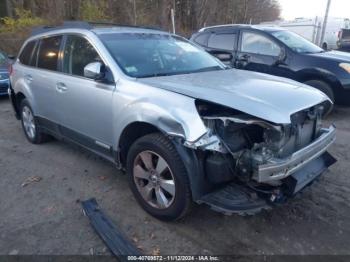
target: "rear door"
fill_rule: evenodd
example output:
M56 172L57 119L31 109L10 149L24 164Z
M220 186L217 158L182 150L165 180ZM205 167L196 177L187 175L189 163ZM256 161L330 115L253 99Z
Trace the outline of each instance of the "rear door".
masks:
M241 30L240 37L239 46L235 62L235 67L239 69L243 69L253 71L270 74L276 75L280 74L278 66L276 64L282 51L281 47L272 39L265 35L257 31Z
M100 153L109 154L111 150L113 129L113 119L112 98L115 87L114 81L105 82L97 81L84 77L84 67L90 63L95 62L103 62L97 51L87 38L80 35L66 35L65 40L61 69L63 73L60 78L56 80L57 91L57 98L59 117L59 121L62 125L61 132L67 137Z
M59 52L62 42L62 35L55 35L57 36L52 36L41 39L36 48L33 57L32 65L36 67L31 70L28 70L25 76L26 80L31 83L31 89L36 105L36 116L40 118L39 120L43 121L47 124L51 123L52 124L58 122L58 116L56 96L56 83L61 74L58 71Z
M229 66L233 66L233 59L235 55L237 48L237 42L238 36L237 31L233 30L226 29L226 30L213 31L209 36L207 42L206 51L216 57L224 63Z

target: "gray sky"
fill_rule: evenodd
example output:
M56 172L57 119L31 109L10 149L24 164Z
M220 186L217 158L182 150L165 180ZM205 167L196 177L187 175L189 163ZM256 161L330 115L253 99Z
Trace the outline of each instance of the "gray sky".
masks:
M324 16L325 11L327 2L327 0L279 0L282 8L282 18L289 20L293 19L297 17L301 17L312 18L316 16ZM334 17L339 17L350 18L350 0L332 0L330 15Z

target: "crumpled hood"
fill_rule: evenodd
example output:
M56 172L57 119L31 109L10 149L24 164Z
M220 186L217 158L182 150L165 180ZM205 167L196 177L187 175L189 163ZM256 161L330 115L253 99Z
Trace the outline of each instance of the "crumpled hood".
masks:
M330 51L326 52L311 54L309 54L307 55L317 57L324 58L335 61L340 62L346 62L350 63L350 53L338 51Z
M271 122L282 124L290 123L290 116L294 113L313 106L325 101L330 101L326 95L316 89L288 79L257 73L234 69L227 70L169 76L148 78L141 78L136 80L144 84L189 96L195 98L204 100L223 105L238 110Z

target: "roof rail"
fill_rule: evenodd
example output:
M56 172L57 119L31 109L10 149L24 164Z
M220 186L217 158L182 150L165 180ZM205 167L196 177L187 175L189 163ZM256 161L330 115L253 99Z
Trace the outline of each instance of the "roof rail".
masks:
M53 30L69 28L78 28L90 30L94 27L90 24L90 23L82 21L64 21L62 25L56 26L42 26L36 27L32 29L31 36L32 36L43 33L48 32Z
M202 32L209 29L221 28L228 27L235 27L233 26L240 27L250 27L255 25L249 24L224 24L222 25L217 25L205 27L200 29L199 32Z
M77 28L91 30L94 28L99 27L104 27L108 26L113 27L124 27L149 29L162 31L162 29L155 27L140 26L132 25L124 25L107 22L98 22L90 21L92 22L82 21L64 21L62 25L56 26L42 26L33 28L31 35L32 36L47 32L54 30L69 28Z

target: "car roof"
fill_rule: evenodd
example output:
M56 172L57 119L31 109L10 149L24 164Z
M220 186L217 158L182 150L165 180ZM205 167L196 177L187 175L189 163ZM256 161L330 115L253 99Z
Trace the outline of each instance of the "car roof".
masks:
M72 33L76 32L83 33L88 31L96 34L119 33L138 33L143 34L147 33L160 34L171 34L156 28L146 27L127 25L119 25L111 23L98 23L94 22L74 21L65 21L62 25L58 26L45 26L37 27L32 30L31 38L43 37L44 36L57 34L68 33Z
M269 32L281 31L286 30L286 29L276 26L259 25L241 24L225 24L223 25L217 25L203 28L199 30L199 32L203 32L210 31L230 29L252 29L264 31Z

